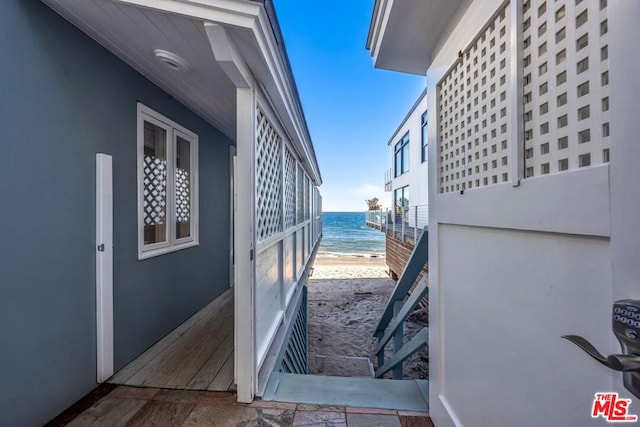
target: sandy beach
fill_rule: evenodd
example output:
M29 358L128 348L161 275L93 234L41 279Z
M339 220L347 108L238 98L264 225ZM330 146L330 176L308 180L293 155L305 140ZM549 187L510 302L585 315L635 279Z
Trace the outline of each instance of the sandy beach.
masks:
M308 284L309 364L310 373L315 374L350 376L365 376L370 375L366 358L370 360L375 369L376 359L373 353L375 343L373 333L396 283L388 277L384 257L367 257L318 255L313 266L313 272ZM405 378L426 378L428 374L428 363L418 353L405 361L403 370ZM409 321L405 323L405 342L426 325ZM389 356L391 351L389 345L387 351Z

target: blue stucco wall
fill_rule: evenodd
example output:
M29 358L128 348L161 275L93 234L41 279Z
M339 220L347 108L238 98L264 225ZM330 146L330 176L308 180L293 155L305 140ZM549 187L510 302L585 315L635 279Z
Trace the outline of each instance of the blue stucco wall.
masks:
M100 152L113 155L114 189L114 297L116 369L121 367L229 287L229 139L38 1L4 0L0 1L0 51L3 55L0 88L0 425L39 425L49 420L96 386L95 282L95 153ZM199 134L200 198L200 246L142 261L137 261L136 142L136 105L137 100Z

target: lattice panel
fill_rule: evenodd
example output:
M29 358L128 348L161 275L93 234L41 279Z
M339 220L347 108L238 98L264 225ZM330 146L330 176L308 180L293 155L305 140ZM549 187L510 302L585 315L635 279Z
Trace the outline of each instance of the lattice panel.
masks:
M610 141L609 134L609 84L607 0L524 0L523 5L523 25L522 29L524 68L524 84L525 177L530 177L565 171L608 162Z
M176 208L176 222L190 222L190 217L191 200L190 195L190 179L188 171L181 169L176 169L176 186L175 190Z
M298 165L297 180L297 223L302 223L304 220L304 173L302 168Z
M285 180L284 185L285 207L285 228L287 229L294 226L296 222L296 161L294 156L287 147L285 150Z
M494 184L509 181L509 146L508 137L510 130L512 113L507 94L510 89L510 8L507 4L488 24L460 56L452 68L442 79L438 85L439 143L440 167L440 192L445 193Z
M282 194L281 169L281 158L282 140L262 110L257 108L256 162L257 220L256 229L258 241L263 240L277 233L282 231L282 211L281 200Z
M305 220L309 220L310 218L310 205L311 203L309 187L310 187L310 179L305 174L304 178L304 182L305 202L304 210L305 214Z
M166 160L161 159L150 155L144 155L144 180L143 201L144 223L146 225L164 224L166 219L167 191L167 173Z

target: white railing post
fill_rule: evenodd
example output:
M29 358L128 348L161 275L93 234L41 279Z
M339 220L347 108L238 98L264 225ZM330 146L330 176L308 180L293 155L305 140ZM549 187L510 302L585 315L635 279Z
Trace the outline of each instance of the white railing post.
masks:
M393 237L395 238L396 229L397 217L396 213L394 208L392 216L393 218L393 225L392 229Z

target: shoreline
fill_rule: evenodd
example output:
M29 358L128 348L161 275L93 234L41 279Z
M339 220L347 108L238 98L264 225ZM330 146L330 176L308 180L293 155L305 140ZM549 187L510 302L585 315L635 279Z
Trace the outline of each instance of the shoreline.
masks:
M319 252L315 258L314 264L322 265L338 263L343 264L343 263L368 265L377 264L381 264L385 265L386 259L385 255L369 255L347 254L332 254Z
M384 258L387 256L383 253L345 253L322 251L318 251L317 257L338 258L345 258L343 257L352 258Z

